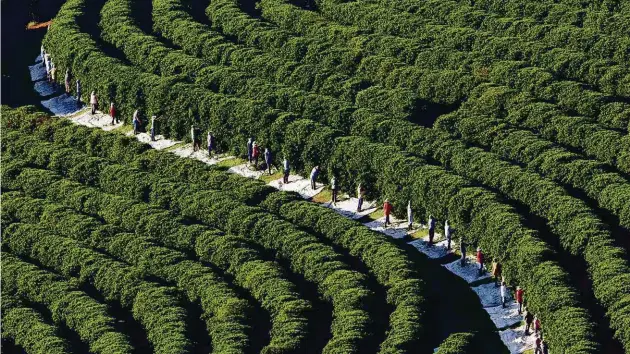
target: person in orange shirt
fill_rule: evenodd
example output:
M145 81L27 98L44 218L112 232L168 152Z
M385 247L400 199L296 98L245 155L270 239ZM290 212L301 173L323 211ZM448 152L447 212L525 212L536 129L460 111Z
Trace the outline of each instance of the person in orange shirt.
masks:
M390 224L390 219L391 209L392 207L388 200L386 199L383 206L383 210L385 215L385 226L391 225Z

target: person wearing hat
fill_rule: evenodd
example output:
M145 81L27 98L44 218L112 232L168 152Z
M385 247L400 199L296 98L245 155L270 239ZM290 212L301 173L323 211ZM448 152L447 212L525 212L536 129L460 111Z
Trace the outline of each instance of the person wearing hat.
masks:
M533 325L535 334L538 336L540 332L540 336L542 337L541 328L541 324L540 319L536 316L534 316Z
M479 264L479 270L478 275L480 276L483 274L484 256L480 247L477 248L477 253L476 257L477 261Z
M390 217L392 205L390 203L388 199L386 199L384 203L383 209L385 217L385 226L391 225L390 224Z
M429 217L428 225L429 229L429 246L432 246L433 244L434 237L435 233L435 227L436 223L435 220L431 214Z
M515 294L516 300L519 306L518 309L518 313L521 314L522 312L523 304L523 300L524 290L519 286L517 286L517 289Z

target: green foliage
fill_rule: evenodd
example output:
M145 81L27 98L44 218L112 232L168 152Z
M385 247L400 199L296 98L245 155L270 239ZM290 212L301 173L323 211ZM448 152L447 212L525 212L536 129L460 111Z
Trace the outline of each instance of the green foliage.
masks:
M53 229L27 224L13 224L4 231L3 244L15 254L35 260L47 267L69 277L77 275L81 282L90 282L109 301L117 301L124 307L131 309L134 316L146 329L149 341L158 353L188 352L190 348L185 321L186 313L180 304L176 290L143 280L139 270L112 259L73 240L65 239L56 235Z
M82 341L88 344L93 353L132 353L133 349L125 335L115 331L115 321L107 312L107 307L91 298L86 294L78 289L76 284L50 272L45 271L30 263L26 262L7 252L1 252L3 294L6 291L27 299L32 302L42 304L51 311L53 321L57 323L63 323L78 334Z
M3 338L10 338L19 346L23 348L30 353L41 354L63 354L69 351L67 342L57 334L59 329L45 320L41 313L34 309L24 304L20 299L7 291L3 287L2 298L2 334Z

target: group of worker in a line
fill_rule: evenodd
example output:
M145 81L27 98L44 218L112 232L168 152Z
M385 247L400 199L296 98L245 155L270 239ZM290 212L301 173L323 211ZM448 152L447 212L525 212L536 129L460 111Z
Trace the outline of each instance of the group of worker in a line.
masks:
M43 45L42 45L40 49L40 55L42 59L43 64L45 68L48 81L54 84L56 80L56 73L57 69L51 57L50 53L47 53ZM64 78L65 94L71 94L72 80L71 74L69 69L66 69ZM81 82L78 78L75 80L76 94L76 102L79 103L81 102ZM92 114L96 113L95 112L95 108L98 102L96 97L95 92L92 92L90 99L90 103L92 106Z
M540 320L529 311L525 311L526 335L529 335L530 327L534 329L534 333L538 336L535 354L542 353L548 354L547 344L542 339ZM505 308L508 295L508 290L506 284L502 279L502 264L495 260L492 264L492 274L496 287L500 287L500 294L503 308ZM247 140L247 160L249 165L253 165L257 171L259 167L260 146L252 137ZM216 139L212 131L208 131L206 136L207 150L209 157L217 153L217 144ZM199 151L201 144L201 132L192 124L190 134L194 152ZM428 246L433 247L437 221L431 214L428 219ZM357 202L356 211L360 214L363 210L363 205L366 192L363 184L359 183L356 190L357 196ZM337 178L334 174L330 181L330 188L332 193L331 204L336 206L340 190ZM390 226L393 206L387 198L383 203L384 227ZM444 236L447 242L446 246L447 252L451 252L451 244L454 231L447 219L444 224ZM476 248L476 260L478 264L478 276L482 276L484 272L485 256L480 246ZM314 166L309 176L311 189L317 190L317 181L321 172L320 166ZM467 260L467 248L470 244L461 239L460 244L460 266L465 267ZM524 289L517 287L515 294L519 315L523 312ZM267 171L271 175L273 166L272 154L269 148L265 148L263 153ZM412 231L414 220L411 202L407 202L407 230ZM290 167L289 161L286 157L283 161L283 184L289 183ZM138 133L141 122L138 109L133 114L132 122L134 135ZM150 140L154 141L156 132L155 122L156 116L151 116ZM113 101L109 111L113 124L119 121Z

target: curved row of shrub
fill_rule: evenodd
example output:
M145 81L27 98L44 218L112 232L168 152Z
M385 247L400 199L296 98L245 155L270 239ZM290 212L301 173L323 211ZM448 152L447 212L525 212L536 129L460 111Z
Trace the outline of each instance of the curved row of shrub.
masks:
M597 201L598 205L619 218L619 224L630 230L630 182L619 173L611 172L609 167L599 162L588 160L577 154L540 137L528 130L516 127L488 111L495 107L497 101L504 101L501 96L515 92L501 87L486 87L482 94L475 99L479 104L469 109L465 109L440 117L434 127L456 139L460 139L469 144L477 145L494 152L508 161L513 161L539 173L561 184L568 184L572 187L582 191L589 197Z
M596 124L580 118L568 116L559 111L552 105L542 102L535 102L529 95L504 87L497 88L489 85L479 87L471 93L471 97L462 107L462 111L473 111L479 114L498 118L508 124L533 131L542 137L568 147L577 149L585 155L593 157L599 161L614 167L625 175L630 177L630 135L614 131L602 129ZM501 90L507 93L500 96L495 95L497 90ZM490 94L485 94L485 90L489 90Z
M263 308L270 312L272 319L271 342L265 350L282 352L296 350L305 343L307 323L306 312L310 310L310 304L299 296L293 284L288 281L277 264L263 260L256 250L242 239L226 235L198 226L184 227L181 219L156 208L145 208L147 213L145 217L139 217L137 209L143 207L134 202L128 205L112 206L107 197L99 198L95 197L95 202L104 204L100 212L107 213L118 208L128 208L133 211L128 220L107 219L128 231L135 231L183 251L197 254L204 261L208 261L234 276L234 281L251 292L254 298L260 301ZM94 167L99 162L93 159L81 160L68 149L37 148L37 141L26 135L22 140L12 140L13 147L8 153L18 158L20 154L28 160L47 161L49 167L68 174L72 178L89 183L94 183L99 176L94 174ZM220 298L216 301L206 298L206 292L201 292L200 298L208 315L221 313L228 316L208 324L214 337L221 338L234 338L234 345L240 346L241 350L247 347L248 341L242 331L251 331L247 326L243 326L237 331L229 326L231 320L239 324L250 310L236 316L229 311L244 311L243 305L237 302L234 308L229 307L230 301L225 298ZM163 248L159 253L169 256L174 262L186 260L185 254ZM147 193L141 186L131 186L125 189L133 194L141 196ZM169 270L156 274L172 281L174 274ZM203 265L195 264L197 272L211 273L210 269L203 271ZM220 288L215 285L209 289L214 293L219 293ZM97 226L90 228L83 224L83 230L88 233ZM222 293L229 297L230 292L223 289ZM159 218L171 220L169 225ZM217 275L212 275L209 280L216 279ZM234 332L217 332L222 329ZM222 309L222 303L228 304L226 308ZM21 149L26 145L32 145L27 149ZM221 348L218 341L216 351ZM133 226L139 222L142 226ZM195 263L187 259L187 263ZM42 155L43 150L48 152Z
M453 333L441 343L437 350L435 354L462 354L473 353L475 352L474 347L475 333Z
M113 0L107 2L103 8L101 24L103 38L121 50L132 63L146 71L164 76L175 74L181 74L191 78L200 86L219 93L262 101L275 108L302 115L304 119L321 119L323 114L323 119L336 126L344 126L350 114L356 110L350 103L327 96L312 93L267 81L251 75L229 66L213 66L200 59L168 47L156 38L143 32L134 22L131 17L131 2L127 0ZM412 106L413 94L402 90L391 90L400 97L401 104L381 108L387 112L394 112L405 106Z
M426 100L445 99L445 95L426 96L426 89L417 90L413 87L423 88L425 85L418 86L418 80L425 80L427 70L434 75L436 69L459 72L459 77L449 79L448 83L460 89L459 93L448 101L456 102L467 97L469 90L462 90L464 83L489 81L507 85L529 92L537 98L545 101L552 100L567 110L577 110L580 114L595 117L606 125L626 129L630 118L630 106L613 98L589 90L579 83L568 81L559 81L550 73L538 68L529 66L521 60L522 54L513 55L517 61L504 60L497 61L496 57L507 50L496 48L495 42L501 43L494 38L489 39L490 43L463 49L474 51L470 53L459 52L461 46L471 41L470 37L475 31L463 31L456 28L438 27L437 31L445 33L434 42L439 43L438 49L446 47L438 56L433 47L418 52L411 58L401 49L395 50L395 54L377 50L367 50L362 57L359 71L363 76L388 87L405 87L418 91L419 97ZM227 33L240 37L247 36L261 36L257 33L253 35L248 30L257 19L229 21L231 31ZM323 19L313 24L309 24L310 11L295 10L298 14L305 17L303 26L311 26L317 31L330 27L333 32L338 27ZM229 14L216 18L215 22L224 17L227 24L229 18L243 15L234 4L221 7L221 13L231 10ZM413 80L398 81L392 69L403 70L409 75L413 75ZM512 41L504 41L502 44L513 50ZM275 38L272 34L278 31L268 30L269 36L264 38ZM472 55L479 52L483 53L481 57L473 59ZM440 80L434 80L434 85L442 85ZM278 46L278 42L270 41L270 45ZM486 46L494 48L486 54ZM619 86L625 88L630 86L624 83ZM281 9L289 5L276 5ZM231 0L221 2L212 2L218 5ZM259 31L264 30L265 26L261 25ZM403 63L413 66L406 67ZM212 10L212 4L207 10ZM379 76L374 73L384 73ZM423 42L430 41L422 38Z
M601 301L605 298L623 300L625 295L629 293L627 289L621 288L618 293L611 293L609 284L619 283L618 274L623 274L628 270L624 259L623 252L614 247L611 237L602 224L582 202L568 196L565 191L533 174L523 173L518 167L509 165L496 159L492 161L494 155L466 149L463 145L456 146L456 142L449 142L447 149L430 145L432 141L441 142L441 137L428 134L413 134L409 140L409 130L413 126L402 126L399 133L393 131L392 136L407 136L403 141L414 141L404 147L409 151L418 151L424 149L433 158L438 159L464 176L478 180L499 190L506 195L525 203L533 212L546 218L553 231L560 236L560 242L563 248L573 254L582 255L585 249L592 251L598 249L597 253L586 259L591 276L595 284L595 297ZM390 143L389 134L383 134L383 126L371 137L377 141L385 139L384 143ZM603 306L607 309L617 307L618 301L610 301ZM575 213L571 215L563 215L562 210L570 210ZM614 323L612 328L619 329L619 324ZM123 14L117 23L129 15ZM495 176L503 176L503 180L498 180ZM365 128L374 125L364 123ZM397 129L393 125L388 129ZM486 163L479 164L482 159ZM615 266L610 265L614 260ZM592 235L586 238L587 233Z
M409 333L419 333L421 324L416 321L422 316L423 297L418 296L422 291L418 276L411 268L409 261L402 251L381 234L373 232L364 227L357 228L358 224L348 220L332 211L304 201L296 195L289 196L282 193L270 199L268 195L277 190L256 181L214 170L211 177L207 176L202 164L189 164L187 160L180 159L173 155L152 151L148 153L131 155L132 162L150 171L155 171L154 176L176 176L181 178L170 178L174 181L197 183L212 181L208 189L230 190L236 198L251 205L273 206L274 211L281 208L285 212L276 212L283 217L287 217L290 221L310 230L317 230L334 243L346 249L355 257L359 257L375 275L379 283L384 284L388 289L388 302L395 307L391 319L388 338L382 348L403 346L408 342L413 340ZM62 129L63 124L59 123L52 139L62 141L69 140L75 149L83 150L85 145L91 141L87 137L77 136L77 129L89 130L71 125ZM91 136L102 136L98 141L99 146L115 146L119 144L111 141L124 138L97 131L91 132ZM95 147L93 142L88 151L108 151ZM309 222L313 219L322 220L319 222Z
M623 104L618 102L610 102L603 111L600 106L608 100L604 97L596 95L589 99L589 95L578 83L564 82L555 82L555 79L536 68L524 67L522 62L505 62L501 65L497 65L487 74L491 81L496 80L500 83L506 83L531 93L538 98L556 98L564 107L584 107L580 111L596 116L601 113L606 121L617 121L619 114L624 115L626 110L619 112L617 108L623 108ZM393 59L385 58L371 57L363 59L360 65L360 72L381 83L385 83L391 88L409 88L418 93L420 98L432 101L446 100L446 103L459 101L466 92L470 92L475 84L457 94L451 98L440 90L433 87L429 90L431 83L438 82L449 84L453 87L463 87L453 83L452 75L450 80L430 80L438 78L412 67L405 67ZM602 134L605 134L610 146L616 146L618 151L625 151L625 145L630 145L621 140L621 133L601 129L597 124L593 124L591 130L601 139ZM605 151L601 149L586 149L587 153L605 162L612 163L624 171L630 171L630 167L623 161L616 163L616 151ZM225 18L233 18L240 13L235 5L221 7L220 13L224 13L228 8L233 10ZM240 28L243 33L249 33L250 23L258 20L251 19L243 22ZM573 121L573 117L567 117L563 114L557 114L552 117L559 121ZM569 139L564 139L575 143L581 140L579 136L569 131ZM441 62L460 63L455 58L442 58ZM467 82L476 83L475 77L465 73L463 77L471 77ZM391 85L392 79L398 76L402 80ZM437 75L448 75L454 72L448 71ZM231 20L232 27L239 21ZM456 81L463 82L461 75ZM383 73L382 78L377 74L372 73ZM218 4L222 2L212 2Z
M374 176L378 177L378 181L370 182L368 188L376 190L380 190L384 195L388 195L397 208L402 208L410 198L419 213L421 206L428 206L439 218L448 218L463 226L460 228L469 231L471 236L482 238L489 243L487 249L492 249L493 254L507 262L512 261L517 265L518 254L510 257L505 256L505 249L501 247L490 247L491 239L508 239L522 240L523 251L536 249L536 257L528 257L524 263L529 264L532 259L538 260L537 265L543 267L548 267L548 264L541 264L540 257L547 257L543 251L546 247L530 238L532 233L522 227L520 220L509 208L496 202L494 197L483 191L467 185L463 180L444 173L441 169L427 166L416 162L407 166L410 173L403 172L405 165L397 163L405 159L396 149L386 148L377 144L372 144L362 139L352 138L338 139L333 147L323 141L330 141L324 138L335 133L323 127L319 128L316 124L305 121L298 121L291 125L292 117L284 116L276 125L272 125L263 114L257 114L253 124L242 126L236 117L242 119L249 114L240 108L237 115L226 110L222 114L231 115L230 124L235 124L248 130L248 132L263 138L274 137L270 142L274 151L281 151L272 145L279 147L283 141L283 133L289 124L296 128L298 134L292 134L299 143L295 148L305 153L294 156L289 156L290 160L313 166L313 157L317 163L330 160L327 156L332 156L332 151L351 153L352 158L345 156L343 166L346 161L366 161L362 156L372 157L374 169ZM206 104L200 105L199 94L194 98L189 96L190 90L179 89L179 84L169 92L177 93L169 102L161 105L149 103L149 107L166 107L170 109L163 114L172 117L186 117L171 107L189 107L196 112L200 107L203 111L198 116L209 117L206 121L209 127L222 136L231 137L236 144L230 144L237 151L243 152L242 142L246 140L247 135L242 133L237 129L231 129L223 131L217 130L224 124L216 124L228 118L226 117L216 122L217 114L207 109L213 107L218 107L222 105L212 103L212 99ZM50 29L46 44L63 58L60 62L68 62L68 49L62 45L61 40L54 46L54 42L68 37L59 36L56 40L51 39L59 29L70 30L77 27L67 22L63 18ZM557 292L566 302L567 306L561 309L567 316L570 312L572 316L584 316L583 310L576 311L569 309L576 304L575 299L565 295L573 292L569 289L569 293L563 292ZM542 280L541 278L531 279L531 272L525 272L514 278L520 283L534 289L538 287L534 282ZM552 282L564 288L567 280L561 279L566 275L560 270L549 270L544 272L545 278L552 277L558 279ZM555 306L544 310L541 304L546 303L550 298L546 295L538 297L534 294L532 298L541 301L536 311L540 313L557 313ZM93 44L88 43L77 34L72 38L76 41L83 40L81 48L94 48ZM341 143L350 144L353 140L358 147L370 152L366 154L360 150L354 151ZM134 107L136 100L120 100L118 102ZM451 189L445 189L443 183L448 179L452 180L447 184L459 187ZM185 135L185 128L171 135L179 137ZM98 84L96 79L87 79L90 73L86 73L84 82L92 82ZM462 202L442 204L446 200L460 200ZM397 173L382 175L382 171L397 171ZM463 201L475 199L474 206ZM487 207L477 209L480 202ZM272 134L281 134L277 135L267 134L270 125ZM559 347L564 347L564 343L556 342ZM259 124L266 124L264 130L260 128ZM363 170L365 164L361 163L359 170ZM564 335L559 332L556 341ZM329 161L325 166L322 162L323 167L332 166ZM582 335L573 335L573 337L586 338ZM74 62L78 69L82 63ZM395 186L408 186L404 189L400 189ZM327 147L327 151L319 150L323 147ZM556 320L561 324L560 318L556 316ZM84 70L74 70L81 74ZM357 172L357 167L353 167L353 172ZM513 234L506 230L516 230ZM548 321L553 321L551 314ZM167 134L174 131L169 129ZM436 177L427 179L426 176ZM517 267L511 268L516 272ZM312 155L311 151L318 151ZM504 226L511 223L511 227ZM392 155L397 157L392 160ZM495 225L501 227L495 229ZM555 328L552 324L549 328ZM237 103L236 99L231 101ZM510 268L509 263L506 268ZM586 334L587 338L591 335ZM70 52L74 52L77 48Z
M78 275L79 282L89 282L108 300L119 302L123 308L132 309L132 314L145 328L149 342L156 353L188 353L191 348L191 342L187 339L186 312L180 305L181 301L175 289L166 287L144 280L140 270L114 260L75 241L62 238L52 229L17 223L4 228L2 244L10 249L13 254L35 260L44 266L68 277ZM10 197L3 200L3 204L11 201Z
M342 63L329 60L335 49L321 46L307 53L301 50L303 39L296 38L291 49L288 49L279 55L272 55L264 53L254 48L233 43L221 34L214 31L208 26L194 21L187 8L183 5L181 0L154 0L153 8L154 31L181 47L188 54L197 56L215 65L230 65L250 74L269 79L304 90L311 90L319 93L341 97L348 101L353 101L357 91L370 85L364 80L348 76L346 67L352 64L353 58L346 58ZM304 63L296 62L304 56L311 58Z
M82 341L89 345L90 351L97 353L119 354L132 353L133 349L127 337L115 329L115 319L108 314L106 306L98 302L77 288L76 284L59 276L41 269L30 263L21 260L13 254L1 251L2 278L3 292L6 291L27 299L31 302L43 305L51 311L53 321L63 323L78 334Z
M1 306L2 312L2 339L10 339L18 346L24 348L28 353L37 354L65 354L69 352L69 346L65 339L59 336L57 327L47 322L42 314L33 308L24 304L19 297L5 290L3 285Z
M245 352L248 346L251 319L249 317L252 310L246 301L238 297L230 287L209 268L196 261L189 260L184 253L159 246L149 238L136 233L123 233L121 229L111 225L104 225L92 218L68 208L61 208L47 200L25 197L6 202L8 213L29 223L46 222L49 227L57 229L63 236L93 245L141 269L149 274L175 284L185 292L191 302L199 302L204 311L203 316L212 339L213 351L224 353L236 353ZM85 194L85 190L79 190L74 201L69 199L74 197L70 192L67 197L68 206L79 203L81 193ZM31 171L35 176L57 178L57 175L40 171ZM111 204L107 213L114 215L119 211ZM70 185L61 186L68 189L77 185ZM35 189L28 193L38 193ZM40 199L46 195L36 195Z
M607 94L627 96L629 92L627 86L630 81L630 71L627 65L627 55L622 48L630 46L628 39L615 38L612 34L602 37L591 38L593 33L579 33L582 29L569 25L559 27L542 24L530 19L506 18L486 13L466 4L458 4L454 2L433 2L419 3L412 8L413 13L407 12L409 6L405 3L381 1L340 2L335 0L319 1L322 14L333 20L346 25L353 25L387 35L400 35L420 41L429 41L454 51L467 50L478 52L489 60L526 60L535 65L574 80L582 80L594 85L600 84ZM467 38L468 42L463 49L459 38ZM583 48L583 42L592 43L592 47ZM589 66L597 70L597 75L588 71ZM567 39L567 32L576 38ZM606 54L602 53L607 49L612 52Z
M554 277L558 275L559 274L552 274L546 273L546 276L550 276ZM550 281L553 283L557 281L558 280L552 280L554 281ZM531 259L530 257L532 256L529 255L526 257ZM547 279L544 280L547 281Z
M142 206L128 199L148 197L152 204L159 204L167 209L176 211L183 216L201 220L210 225L216 225L235 234L250 235L257 238L259 243L289 260L296 272L304 275L306 279L316 284L324 298L333 304L333 338L327 345L328 349L341 348L351 351L358 350L364 334L369 330L370 318L365 309L373 295L364 285L364 276L351 270L332 249L321 244L307 234L294 228L290 224L234 202L230 196L217 191L211 198L201 193L194 193L194 189L183 184L179 185L158 179L153 179L120 165L99 163L94 159L88 163L80 163L86 160L83 155L73 150L57 148L50 156L50 163L47 167L52 168L84 183L96 183L107 192L124 195L124 202L134 204L134 214L138 214ZM164 238L194 232L183 229L183 221L179 221L163 209L152 208L143 214L155 221L165 219L171 220L168 225L163 221L151 226L142 216L136 222L148 228L146 234ZM50 146L34 144L18 144L31 146L25 149L25 155L41 155L46 151L53 151ZM288 329L284 333L293 337L297 331ZM124 226L127 231L135 230L135 226ZM81 176L91 176L91 180L82 179ZM252 224L241 225L249 219Z
M572 137L571 141L575 142L583 147L588 151L594 151L594 155L602 156L608 162L617 157L617 153L626 150L619 140L628 139L622 137L616 132L599 129L596 125L584 122L583 126L590 127L590 135L594 137L588 140L584 139L584 134L589 132L582 131L582 136L578 139ZM344 113L349 114L355 110L351 107L321 105L321 110L315 109L301 110L306 113L312 112L323 113L327 124L337 124L342 121L358 120L354 117L344 117ZM625 222L625 217L622 217L624 205L623 202L616 201L612 203L609 201L605 201L602 206L612 211ZM230 88L236 93L245 92L261 92L265 87L254 85L249 88L250 80L247 85L244 82L241 92L234 84L234 80L227 80L232 84ZM370 90L365 90L359 96L359 103L366 102L378 102L391 101L391 97L387 100L383 100L373 96L374 91ZM556 130L560 130L561 126L564 132L566 124L574 124L580 119L571 117L567 117L555 120L561 123ZM300 106L292 105L287 109L300 113ZM547 124L543 126L547 131L551 131L555 126ZM606 196L598 193L589 193L599 197L598 199L606 198ZM363 111L360 114L363 120L370 113ZM366 119L376 123L377 116ZM308 106L313 102L319 103L310 99L306 99ZM546 136L551 137L559 135L550 133ZM539 123L541 121L531 119L532 123ZM272 93L272 97L267 99L269 101L274 101ZM359 128L365 124L359 121ZM342 117L343 119L332 120L336 117ZM559 182L564 182L565 174ZM622 192L622 196L628 194ZM356 128L354 132L359 132ZM630 225L630 220L628 220L628 225ZM540 104L535 102L533 105ZM579 189L584 187L577 186ZM558 118L562 117L560 113ZM536 126L541 128L540 124ZM584 141L590 142L590 145Z

